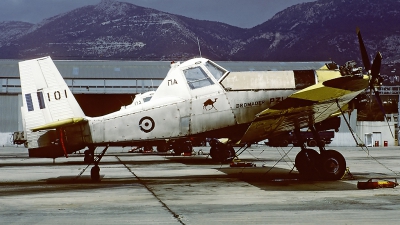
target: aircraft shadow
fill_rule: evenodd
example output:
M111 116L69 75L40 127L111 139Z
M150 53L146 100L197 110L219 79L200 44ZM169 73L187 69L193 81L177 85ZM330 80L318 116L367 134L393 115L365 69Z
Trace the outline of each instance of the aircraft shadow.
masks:
M357 189L356 184L348 183L343 180L335 181L328 181L320 180L314 181L301 179L297 171L291 171L291 170L274 167L275 168L267 167L251 167L249 168L246 167L242 168L223 168L217 169L224 173L229 177L238 179L248 183L259 188L263 190L270 191L334 191L353 190Z

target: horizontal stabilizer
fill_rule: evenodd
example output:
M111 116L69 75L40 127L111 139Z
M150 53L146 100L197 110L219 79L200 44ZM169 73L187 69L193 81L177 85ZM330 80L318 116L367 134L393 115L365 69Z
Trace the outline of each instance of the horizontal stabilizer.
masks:
M56 128L68 126L80 123L86 121L84 118L69 118L71 119L66 119L49 123L44 125L32 128L31 130L34 132L41 130L55 129Z

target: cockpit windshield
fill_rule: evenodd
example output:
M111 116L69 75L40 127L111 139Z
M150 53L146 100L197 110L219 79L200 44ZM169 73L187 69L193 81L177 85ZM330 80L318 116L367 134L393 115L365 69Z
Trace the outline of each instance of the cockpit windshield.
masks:
M207 86L214 84L214 83L206 73L201 67L193 67L195 68L191 68L184 70L183 71L185 76L188 84L191 89L195 89Z
M219 80L227 71L222 69L222 68L218 66L214 63L210 61L207 61L205 65L205 66L211 73L215 78L217 80Z

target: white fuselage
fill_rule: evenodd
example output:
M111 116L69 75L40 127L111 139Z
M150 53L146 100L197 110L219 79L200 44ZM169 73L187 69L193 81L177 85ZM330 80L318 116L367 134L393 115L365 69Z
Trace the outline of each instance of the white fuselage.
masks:
M250 75L246 72L251 81L237 81L237 77L247 74L232 73L227 76L225 71L220 72L224 75L218 78L211 75L209 70L204 65L206 59L194 59L186 63L173 66L165 79L149 102L124 108L119 111L101 117L89 118L90 131L93 143L97 144L127 142L137 142L158 139L169 139L192 136L241 124L249 124L258 113L283 100L295 91L293 74L291 77L269 71ZM198 71L200 67L206 74L206 78L197 83L188 81L198 79L193 77L185 71L196 68ZM254 86L253 82L258 82L256 86L265 87L251 90L245 87ZM227 137L231 134L220 134L220 137ZM223 85L230 85L228 92ZM203 85L200 87L192 87L197 85ZM269 77L274 79L265 79Z

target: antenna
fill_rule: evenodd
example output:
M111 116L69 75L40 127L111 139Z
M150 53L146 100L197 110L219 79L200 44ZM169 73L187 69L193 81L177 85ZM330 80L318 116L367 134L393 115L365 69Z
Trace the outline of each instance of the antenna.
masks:
M197 36L197 41L200 55L201 59L202 57L201 50L198 37Z

